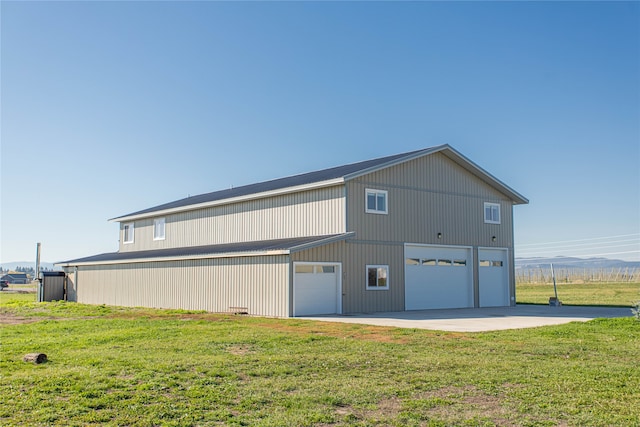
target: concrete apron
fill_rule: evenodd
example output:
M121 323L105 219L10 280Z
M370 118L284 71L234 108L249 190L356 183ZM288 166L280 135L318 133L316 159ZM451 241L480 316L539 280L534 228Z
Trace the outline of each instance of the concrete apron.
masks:
M550 325L555 325L578 321L584 322L597 318L607 318L630 317L632 313L630 308L579 306L518 305L514 307L446 309L343 315L327 315L304 317L305 319L321 321L363 324L371 325L462 332L476 332L527 328Z

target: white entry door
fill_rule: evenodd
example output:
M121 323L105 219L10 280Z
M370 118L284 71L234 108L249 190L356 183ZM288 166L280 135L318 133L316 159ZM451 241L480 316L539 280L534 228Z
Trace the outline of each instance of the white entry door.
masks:
M293 288L294 298L294 316L329 314L341 313L341 295L340 272L340 264L308 263L294 263L294 284Z
M508 263L508 252L506 248L478 248L479 278L479 301L480 307L487 307L510 306Z
M473 295L473 278L472 249L468 247L405 244L405 310L413 310L447 308L465 308L474 306Z

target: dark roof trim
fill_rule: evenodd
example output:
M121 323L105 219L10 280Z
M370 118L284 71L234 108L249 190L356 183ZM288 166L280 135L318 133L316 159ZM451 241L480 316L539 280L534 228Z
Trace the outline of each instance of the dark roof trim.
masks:
M70 267L82 265L98 265L180 260L240 257L270 255L287 255L293 251L297 252L303 250L343 240L354 236L355 232L322 236L313 236L282 239L212 245L140 251L106 253L72 260L56 262L55 265Z

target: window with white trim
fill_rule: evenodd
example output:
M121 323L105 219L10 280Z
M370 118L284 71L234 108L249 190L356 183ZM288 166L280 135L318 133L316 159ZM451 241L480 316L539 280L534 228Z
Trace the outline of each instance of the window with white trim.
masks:
M366 265L367 278L366 289L369 290L389 290L388 273L389 268L388 265Z
M365 203L366 213L388 214L388 205L387 201L388 197L388 192L383 190L365 189Z
M153 224L153 239L156 240L164 240L165 238L165 218L155 218Z
M494 203L484 202L484 223L499 224L501 223L500 212L500 204Z
M125 223L127 224L123 224L123 243L127 244L135 242L134 241L134 223Z

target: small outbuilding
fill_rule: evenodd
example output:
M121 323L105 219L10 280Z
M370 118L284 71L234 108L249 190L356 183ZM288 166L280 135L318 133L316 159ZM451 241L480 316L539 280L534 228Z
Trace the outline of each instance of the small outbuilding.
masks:
M11 271L1 277L0 276L0 281L4 283L13 284L27 284L31 281L26 273Z
M448 145L444 145L195 196L126 214L110 220L120 224L120 245L118 251L58 263L68 275L67 299L85 303L202 310L278 317L445 308L504 306L515 305L513 206L528 203L527 199Z

